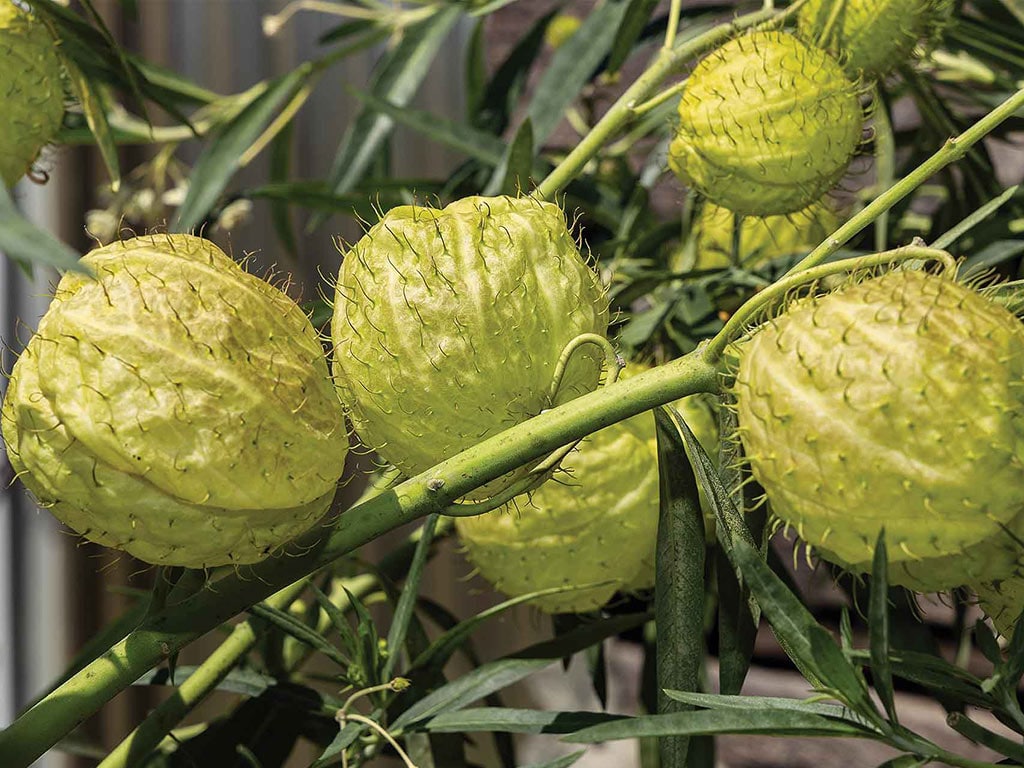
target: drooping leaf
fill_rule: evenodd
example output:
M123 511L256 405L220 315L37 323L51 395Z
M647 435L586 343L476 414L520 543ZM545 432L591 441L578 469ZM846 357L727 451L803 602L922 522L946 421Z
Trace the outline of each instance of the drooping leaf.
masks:
M442 686L403 712L393 723L394 728L403 728L445 712L457 711L493 692L498 691L552 664L552 659L508 658L488 663L453 681Z
M429 18L406 29L400 43L382 60L375 73L369 91L374 97L398 106L407 106L425 77L436 55L461 12L457 6L449 6L440 9ZM343 194L350 191L363 178L386 138L390 135L394 122L392 117L367 108L359 114L345 134L338 149L327 181L328 187L334 194ZM322 216L314 218L310 226L317 226L322 220Z
M554 10L536 20L498 66L479 99L479 106L470 113L471 123L478 128L496 135L503 133L508 126L511 115L526 83L530 71L543 45L546 29L556 14Z
M274 608L263 603L259 603L251 607L249 611L252 615L260 618L272 624L291 636L315 649L345 668L350 664L350 660L318 632L287 612Z
M53 267L62 270L87 271L79 262L80 256L68 246L46 231L39 228L21 215L5 186L0 183L0 252L28 267L34 264Z
M704 655L704 522L696 479L685 450L685 440L679 431L686 428L678 411L669 406L655 410L658 453L660 509L657 538L655 608L657 635L657 675L659 691L674 689L695 691L699 689ZM689 744L687 737L665 738L659 745L662 768L685 768ZM690 707L661 694L658 703L658 713L682 712Z
M89 80L76 65L69 61L65 61L65 68L93 136L110 175L112 191L117 192L120 186L120 169L117 148L107 117L107 107L102 90Z
M527 112L532 125L534 147L539 148L546 142L570 106L608 53L628 6L626 0L609 0L590 13L578 29L556 52L537 84Z
M241 157L257 140L277 113L299 90L313 74L313 67L305 64L274 80L258 92L238 115L223 126L212 136L192 169L187 197L179 209L173 228L177 232L189 232L200 224L218 199L239 166Z
M785 735L871 737L875 735L854 722L810 713L785 710L767 710L760 708L744 709L703 710L634 717L589 727L566 736L563 740L575 743L594 743L604 741L650 737L664 737L684 735L740 733L779 736Z
M422 728L434 732L459 732L498 731L515 733L552 734L566 734L600 723L621 719L621 716L598 712L567 712L483 707L439 714L424 723Z
M889 657L890 647L888 588L888 558L884 529L880 531L876 544L873 562L869 608L869 635L872 672L874 687L892 723L898 722L895 707L895 701Z
M435 114L400 106L379 98L370 93L357 90L351 91L370 108L388 116L396 122L406 126L440 143L488 165L496 166L501 162L506 150L506 144L498 138L459 122L455 122Z
M422 529L422 534L415 551L402 592L395 610L390 629L387 636L388 657L385 661L381 676L386 679L390 678L400 657L414 610L424 568L429 555L439 516L435 514L427 517Z

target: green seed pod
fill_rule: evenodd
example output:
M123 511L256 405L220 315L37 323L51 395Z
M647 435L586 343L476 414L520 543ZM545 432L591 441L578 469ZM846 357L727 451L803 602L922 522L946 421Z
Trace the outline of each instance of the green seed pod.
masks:
M57 44L43 23L8 0L0 3L0 67L4 71L3 108L0 112L0 182L10 187L26 173L44 145L52 139L60 127L64 111L61 61L57 53Z
M643 413L590 435L561 463L568 476L555 476L530 494L518 497L509 509L500 509L474 517L457 517L456 526L467 557L487 580L503 593L516 596L554 587L575 587L607 581L599 587L577 589L533 599L531 603L548 613L583 612L601 607L616 591L642 589L654 585L654 563L659 513L659 484L655 422L651 413ZM696 395L675 404L709 454L717 455L717 422L706 400ZM624 375L641 369L630 365Z
M766 216L797 212L819 199L842 178L860 142L863 117L858 88L829 55L784 32L752 32L732 40L701 61L688 79L679 107L679 123L669 151L669 166L677 175L715 203L744 215Z
M579 347L552 397L554 372L566 345L582 333L604 334L608 325L607 302L596 275L582 260L559 207L527 198L469 197L439 209L407 205L390 210L345 256L337 281L332 329L334 378L360 440L408 475L419 473L488 437L598 386L603 354L594 344ZM498 492L523 474L521 469L477 490L475 498Z
M981 607L984 612L992 621L997 631L1005 637L1011 637L1017 620L1024 609L1024 581L1018 566L1018 571L1004 579L973 586Z
M329 505L344 465L347 443L341 408L330 380L320 339L301 309L282 292L243 270L212 243L186 234L135 238L91 251L82 261L97 277L69 272L61 279L50 307L13 370L2 412L2 431L11 463L40 504L86 538L157 564L203 567L256 562L314 524Z
M823 0L809 0L799 11L798 28L805 38L818 43L838 56L847 72L853 77L879 78L909 58L917 44L934 42L952 15L953 0L846 0L842 3Z
M928 592L1001 577L1012 571L1024 528L1020 489L1024 480L1024 326L1006 309L947 277L902 270L858 282L852 281L824 296L796 301L740 346L735 388L740 436L755 478L764 486L772 511L824 557L855 571L870 571L876 538L884 526L893 583Z
M808 251L819 244L839 225L840 219L828 204L819 202L800 211L786 215L764 217L742 216L740 225L739 266L751 270L780 257ZM698 229L696 269L722 268L732 265L734 213L728 209L709 203L704 206L697 225Z

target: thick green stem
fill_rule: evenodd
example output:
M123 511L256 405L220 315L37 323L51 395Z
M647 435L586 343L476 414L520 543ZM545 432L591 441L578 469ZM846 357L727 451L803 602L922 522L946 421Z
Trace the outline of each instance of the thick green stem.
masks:
M946 271L955 272L956 262L950 254L942 250L914 245L881 253L819 265L795 274L789 274L755 296L732 315L723 328L705 347L704 354L709 364L717 364L730 343L743 334L750 323L794 289L813 281L839 273L848 272L911 260L936 260L942 262Z
M949 138L940 150L902 179L877 197L861 211L842 226L827 240L816 248L804 259L790 270L791 274L820 264L871 223L939 171L964 156L968 150L1005 120L1024 107L1024 90L1022 88L957 137Z
M250 619L236 625L231 634L177 689L172 695L152 711L148 717L101 762L98 768L125 768L137 764L156 747L178 722L223 681L243 656L255 646L258 636L257 621ZM283 610L307 587L306 579L301 579L271 596L264 603L270 607Z
M182 597L172 590L166 611L156 615L23 714L0 735L0 748L5 768L25 768L101 706L157 664L198 637L285 586L321 568L363 544L403 524L440 510L466 493L583 436L647 410L694 393L716 390L718 372L698 354L690 355L579 398L522 423L343 513L330 532L315 531L296 541L293 556L283 555L220 577L198 593Z

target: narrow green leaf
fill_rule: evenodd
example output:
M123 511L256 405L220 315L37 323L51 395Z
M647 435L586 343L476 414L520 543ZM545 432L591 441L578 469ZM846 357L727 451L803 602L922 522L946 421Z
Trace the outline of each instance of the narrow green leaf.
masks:
M617 73L625 62L658 4L658 0L630 0L626 13L618 29L609 57L607 68L608 73Z
M699 484L704 491L706 500L714 510L717 523L716 531L722 547L717 552L719 593L720 691L727 694L739 693L748 670L760 619L760 608L750 597L748 590L740 581L735 569L725 555L731 550L734 537L741 538L753 547L758 547L747 521L737 510L732 498L716 468L688 426L681 431ZM737 486L737 503L743 503L743 486L738 467L738 458L731 443L723 442L720 464L729 486ZM736 427L733 411L722 407L720 415L720 433L733 434Z
M261 135L270 122L311 76L314 70L307 63L274 80L232 120L220 128L210 140L192 170L188 193L178 212L172 231L189 232L201 223L224 190L240 163L241 156Z
M932 654L894 649L889 657L893 675L925 687L937 695L941 695L960 702L985 708L991 707L992 701L981 689L981 681L973 675ZM850 652L850 657L857 661L870 662L869 651L855 651Z
M961 237L994 213L1015 195L1021 185L1015 185L1008 188L999 195L983 205L942 235L934 240L930 247L946 249Z
M495 168L493 173L483 192L484 195L505 194L515 196L525 193L530 188L530 173L533 163L534 144L532 125L528 117L519 127L512 142L508 145L500 161Z
M102 90L94 85L73 62L65 60L65 69L80 103L87 122L110 175L112 191L117 192L121 182L117 147L107 117L107 110Z
M483 707L439 714L422 725L425 730L436 732L464 732L497 731L515 733L550 734L562 734L571 733L596 724L622 719L622 717L601 712L565 712L522 709Z
M376 218L375 207L386 209L403 203L411 196L427 196L440 193L442 184L428 179L409 179L385 180L367 179L356 191L342 195L333 194L319 181L276 183L267 184L240 191L242 196L252 199L282 200L299 206L371 220Z
M406 29L401 41L384 59L374 75L370 89L371 94L394 105L407 106L422 82L449 32L461 14L461 9L454 5L441 8L431 17ZM337 151L328 179L328 187L334 194L342 194L351 190L365 174L394 125L393 117L368 109L360 113L345 134ZM311 223L311 227L318 226L324 218L318 215Z
M406 126L444 145L463 153L488 165L497 166L501 161L506 152L506 144L498 138L461 123L457 123L435 114L398 105L377 97L370 93L353 89L351 92L370 108L388 116L398 123Z
M1024 24L1024 2L1021 0L1001 0L1004 7L1022 24Z
M790 711L773 711L754 708L747 710L734 709L724 710L705 710L633 717L590 727L564 737L565 741L576 743L593 743L613 740L684 735L741 733L775 736L798 735L802 737L827 736L873 737L872 733L854 723L810 713Z
M88 15L109 49L115 54L128 83L132 94L140 106L144 104L144 98L140 84L141 76L137 69L131 62L124 47L118 43L106 25L103 19L94 6L92 0L80 0Z
M501 187L502 194L513 196L525 194L533 185L531 174L535 149L532 122L528 117L521 125L509 147L505 160L505 170L504 177Z
M685 449L685 440L679 431L688 429L677 410L670 406L655 409L659 475L660 503L656 556L655 620L657 630L657 676L659 693L658 713L683 711L690 708L663 694L664 689L699 690L704 653L703 631L704 611L704 523L697 482ZM689 743L685 736L663 739L659 747L662 768L686 768Z
M849 717L850 713L848 709L840 705L808 701L792 698L713 694L687 691L665 690L666 695L675 700L710 709L735 709L750 710L759 708L775 711L784 710L801 712L837 718Z
M526 84L531 69L543 46L546 29L558 11L553 10L537 20L516 44L497 68L480 99L479 107L470 115L472 124L495 135L501 135L509 125L510 117Z
M319 757L309 768L324 768L338 763L338 756L355 742L365 726L355 722L348 722L341 728L336 736L324 750Z
M572 591L560 586L527 593L505 601L478 613L470 618L463 621L435 640L428 649L414 660L410 666L410 671L431 667L439 670L447 663L451 656L482 623L518 605L526 603L538 597ZM602 582L576 585L572 589L589 589Z
M272 184L287 184L291 173L294 126L294 121L290 121L271 142L269 176ZM290 211L290 201L286 198L271 199L269 203L272 222L279 241L288 253L294 258L298 258L298 245Z
M469 122L476 115L482 104L487 83L487 66L485 42L486 19L482 18L476 21L467 46L465 70L466 104L466 115Z
M442 686L407 709L392 724L393 729L405 728L413 724L444 712L455 711L506 687L554 663L551 659L507 658L488 663L453 681Z
M581 626L556 638L532 645L507 658L481 666L467 676L447 684L413 705L394 722L395 727L400 727L442 712L462 708L476 700L487 696L567 656L571 655L607 638L641 625L652 617L648 614L639 613L611 617Z
M0 251L10 258L27 266L38 264L64 270L88 272L79 262L80 255L47 231L37 227L21 215L5 186L0 183Z
M983 619L979 619L974 626L974 636L979 649L992 665L999 665L1002 661L1002 652L996 639L992 631Z
M585 661L592 689L597 697L600 708L606 710L608 699L608 669L604 643L597 643L584 650L581 655Z
M884 527L879 533L876 545L873 562L868 615L869 625L869 638L872 676L874 687L892 723L898 723L896 711L891 669L889 658L891 644L890 639L888 592L888 561Z
M1024 746L1003 736L988 730L962 713L954 712L948 714L946 718L947 725L974 743L979 744L1016 761L1020 764L1024 764Z
M628 6L626 0L610 0L590 13L576 32L556 52L537 84L527 112L532 124L535 148L539 148L545 143L561 120L567 109L575 100L583 87L590 79L601 62L608 54Z
M277 679L250 669L234 669L216 686L216 690L252 697L261 695L269 688L277 684ZM197 665L177 666L172 677L169 669L165 667L159 667L145 674L134 682L133 686L166 686L175 687L192 675L196 671Z
M422 533L417 545L400 598L396 607L387 638L388 657L385 662L382 672L383 679L390 679L401 653L413 614L424 568L430 552L439 516L431 513L421 527Z
M360 666L366 676L367 682L374 684L385 682L378 673L381 668L381 662L379 638L374 620L361 600L346 588L343 589L356 616L356 623L355 634L359 641L357 645L357 658Z
M168 103L181 102L187 104L202 105L209 104L223 97L220 94L205 88L183 77L176 72L132 56L130 59L143 75L148 86L147 91L149 97L163 106Z
M327 45L336 43L372 29L376 26L377 22L371 19L354 19L356 20L347 21L340 24L320 35L317 41L320 45Z
M733 541L732 557L770 624L796 665L815 687L835 690L859 715L871 714L873 708L863 679L832 639L828 631L819 625L800 600L790 592L746 540L738 538Z
M346 616L315 584L310 584L313 594L320 607L327 615L334 629L338 634L349 655L355 657L358 653L358 641L352 628Z
M1011 690L1016 691L1019 685L1021 677L1024 673L1024 622L1019 619L1016 623L1010 640L1006 649L1006 658L1001 671L1004 684Z
M249 609L250 614L265 620L276 626L289 635L317 650L343 667L347 667L350 662L346 657L325 638L313 629L290 614L260 602Z

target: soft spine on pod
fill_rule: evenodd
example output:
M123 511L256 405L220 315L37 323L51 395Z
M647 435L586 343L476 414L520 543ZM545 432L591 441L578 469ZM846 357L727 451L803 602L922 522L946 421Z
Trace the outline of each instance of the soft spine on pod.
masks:
M474 517L456 517L456 527L468 560L500 591L514 597L553 587L571 588L564 592L535 598L529 602L547 613L585 612L603 606L616 591L644 589L653 586L659 507L659 480L655 422L651 413L643 413L589 435L562 463L561 472L528 495L518 496L510 506ZM708 453L717 455L717 420L705 398L693 395L675 404ZM643 369L631 363L624 372L624 378Z
M573 356L552 398L552 385L556 367L568 342L585 333L605 335L608 320L607 299L596 275L583 260L558 206L528 198L468 197L440 209L406 205L392 209L359 240L345 256L337 279L332 327L334 378L360 440L408 475L418 473L488 437L597 386L604 354L595 345L585 345ZM487 496L506 487L524 471L512 473L477 490L475 497Z
M64 111L64 95L62 79L62 66L57 50L57 43L44 24L33 15L23 10L9 0L0 1L0 67L4 71L3 94L3 108L0 112L0 182L9 187L19 180L30 168L40 151L54 136L60 127Z
M931 592L1004 577L1013 570L1024 531L1020 491L1024 478L1024 328L1009 311L951 278L901 269L859 282L852 280L831 294L797 300L739 345L734 389L741 440L755 479L764 487L772 512L823 557L855 571L869 571L878 533L885 527L892 583Z
M329 506L344 465L347 443L342 413L329 376L320 338L301 309L281 291L248 273L210 242L185 234L134 238L91 251L81 261L95 276L69 272L61 279L51 305L13 369L0 422L11 464L42 506L86 538L157 564L203 567L259 561L313 524Z
M669 168L713 202L744 215L767 216L796 212L819 199L841 179L860 143L863 118L859 86L852 82L830 55L785 32L752 32L731 40L701 61L688 79L678 107L679 121L669 151Z
M850 75L871 78L881 77L909 59L918 43L932 44L938 39L944 26L948 23L953 11L953 0L846 0L842 3L831 0L808 0L798 13L798 30L809 41L818 44L834 53Z

